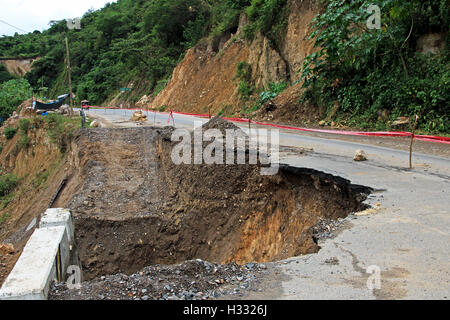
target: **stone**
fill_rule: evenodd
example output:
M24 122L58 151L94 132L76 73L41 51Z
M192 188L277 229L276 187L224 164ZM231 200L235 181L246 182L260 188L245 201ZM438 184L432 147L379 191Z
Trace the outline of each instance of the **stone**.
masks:
M130 120L136 122L143 122L147 120L147 116L142 113L144 112L140 111L135 111L133 115Z
M8 244L0 244L0 254L4 255L9 254L13 254L15 251L14 246L12 244L6 243Z
M392 124L393 127L405 125L410 124L410 118L408 117L398 117Z
M354 161L365 161L367 160L367 156L365 152L363 151L365 150L357 150L354 157Z

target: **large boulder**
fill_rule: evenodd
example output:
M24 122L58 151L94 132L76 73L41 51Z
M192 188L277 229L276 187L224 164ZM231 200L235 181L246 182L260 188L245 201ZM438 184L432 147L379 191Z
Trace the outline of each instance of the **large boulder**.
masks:
M142 122L147 121L147 116L142 113L144 112L140 111L135 111L133 115L130 120L133 121L138 122Z

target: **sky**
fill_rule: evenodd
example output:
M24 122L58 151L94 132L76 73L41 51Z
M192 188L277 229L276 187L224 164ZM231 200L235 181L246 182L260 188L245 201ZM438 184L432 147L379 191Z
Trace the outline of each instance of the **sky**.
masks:
M22 34L37 30L42 31L49 27L49 21L80 17L91 8L95 9L99 9L109 2L116 2L113 0L50 0L0 0L0 36L7 35L14 35L15 32ZM4 22L8 23L24 31L22 31L7 25Z

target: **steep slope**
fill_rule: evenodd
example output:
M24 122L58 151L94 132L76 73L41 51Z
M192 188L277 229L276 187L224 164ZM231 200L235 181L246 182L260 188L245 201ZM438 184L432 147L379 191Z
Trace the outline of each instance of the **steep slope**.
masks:
M30 72L33 64L38 58L32 58L28 59L2 59L0 60L0 64L3 64L6 68L7 71L11 74L22 77L23 76L27 73Z
M171 79L164 90L147 105L153 107L165 106L177 110L198 113L207 112L209 107L212 113L223 111L230 113L238 112L245 103L240 97L238 90L238 81L236 74L238 63L245 62L250 65L251 73L251 83L258 89L267 88L270 82L287 82L293 84L299 77L298 72L305 57L313 52L313 41L305 39L309 24L318 10L315 0L288 0L288 9L289 13L285 38L279 48L275 48L266 37L258 34L252 42L244 40L243 31L248 22L245 14L241 15L239 27L236 33L226 35L215 45L206 41L202 41L194 48L187 52L184 59L175 69ZM297 90L287 92L288 96L295 95Z

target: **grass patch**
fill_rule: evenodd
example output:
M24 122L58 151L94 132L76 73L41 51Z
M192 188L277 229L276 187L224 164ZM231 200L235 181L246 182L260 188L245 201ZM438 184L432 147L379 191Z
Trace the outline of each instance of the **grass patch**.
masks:
M48 178L50 173L47 171L41 171L43 172L39 172L31 182L34 188L37 188L42 185L46 182Z
M18 177L14 174L6 173L8 174L1 175L0 178L0 197L3 197L11 193L16 187L19 181Z
M31 123L29 119L25 118L19 121L19 128L21 133L25 135L27 134L30 127L30 123Z
M18 142L18 146L20 150L24 150L29 148L30 144L31 144L30 139L28 136L29 135L22 135Z
M1 225L10 217L10 213L7 213L3 214L0 218L0 225Z
M49 137L50 137L51 141L57 145L61 153L65 153L75 130L81 128L81 122L80 117L65 117L61 115L57 114L48 114L44 119Z
M228 105L222 104L222 105L221 109L217 115L219 116L223 116L228 115L231 111L233 107L232 105Z
M5 209L14 199L15 195L14 193L11 193L5 196L0 198L0 206L1 210Z
M10 127L6 127L4 130L4 134L7 140L11 140L14 137L18 130L17 129L17 128Z

